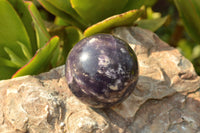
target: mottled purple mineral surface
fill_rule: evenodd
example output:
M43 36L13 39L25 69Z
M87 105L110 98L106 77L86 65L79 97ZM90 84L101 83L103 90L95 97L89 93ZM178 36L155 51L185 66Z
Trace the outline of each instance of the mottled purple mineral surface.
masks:
M131 94L135 87L138 79L138 65L137 58L134 52L128 44L124 41L112 35L108 34L97 34L84 39L77 43L70 52L67 59L66 64L66 77L68 85L73 94L84 103L85 103L92 107L97 108L105 108L121 102L127 98Z

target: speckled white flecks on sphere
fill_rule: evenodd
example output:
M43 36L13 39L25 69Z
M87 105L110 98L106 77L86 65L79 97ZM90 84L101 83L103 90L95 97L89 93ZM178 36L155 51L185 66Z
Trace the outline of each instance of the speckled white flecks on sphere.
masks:
M66 79L70 89L74 95L78 97L81 101L87 104L92 107L98 108L102 108L109 107L115 104L118 104L123 101L131 94L135 87L138 79L138 67L137 58L134 52L126 42L116 37L109 34L98 34L85 38L77 43L70 52L67 59L66 64Z
M92 109L78 100L70 91L66 82L65 73L65 67L63 66L54 69L49 72L34 76L27 76L9 80L0 81L0 132L19 133L28 133L69 133L200 133L200 112L199 108L200 102L200 77L197 76L191 63L186 59L175 49L171 47L162 41L153 33L149 31L134 27L121 27L113 30L113 34L127 41L134 50L138 58L139 69L140 73L137 85L133 92L125 101L118 105L111 108L103 109Z

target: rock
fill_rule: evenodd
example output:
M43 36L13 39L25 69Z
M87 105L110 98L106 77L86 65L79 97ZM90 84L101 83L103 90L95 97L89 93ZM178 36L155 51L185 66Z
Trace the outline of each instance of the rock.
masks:
M64 66L53 69L49 72L34 76L28 76L7 80L0 81L0 132L6 132L11 133L15 132L20 133L26 132L35 133L33 132L42 133L59 133L63 132L70 133L153 133L175 133L182 132L195 133L200 132L200 77L197 76L191 63L186 59L175 49L171 47L162 41L152 32L138 28L132 27L121 27L113 30L113 34L127 41L134 50L138 58L139 64L139 78L138 83L132 94L122 103L111 108L105 109L94 109L89 107L81 102L69 91L64 74Z

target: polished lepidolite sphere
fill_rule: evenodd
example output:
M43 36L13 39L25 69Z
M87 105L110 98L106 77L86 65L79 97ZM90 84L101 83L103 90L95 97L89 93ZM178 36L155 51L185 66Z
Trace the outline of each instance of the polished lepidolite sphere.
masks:
M84 39L78 42L69 53L66 63L66 77L68 85L72 93L82 101L92 107L97 108L102 108L109 107L113 105L121 102L127 98L131 94L135 87L137 82L138 76L138 65L137 58L134 52L128 44L124 41L112 35L108 34L97 34Z

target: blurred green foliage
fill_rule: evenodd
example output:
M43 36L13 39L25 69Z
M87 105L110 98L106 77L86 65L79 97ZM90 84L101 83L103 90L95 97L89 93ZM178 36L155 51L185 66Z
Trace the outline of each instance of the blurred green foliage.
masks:
M185 56L193 62L194 66L195 67L198 74L200 74L200 25L199 27L200 21L200 1L198 0L174 0L176 6L179 12L179 14L183 23L184 27L188 34L193 40L194 41L193 44L191 43L186 39L181 39L183 40L179 42L179 47L182 51ZM189 45L191 46L188 46ZM189 49L191 50L188 50Z
M35 3L39 2L44 9L55 16L53 24L57 26L65 26L65 29L69 27L74 27L74 30L77 30L78 35L77 33L74 37L69 35L73 33L65 33L65 39L61 45L65 48L64 55L66 55L73 46L81 39L87 36L102 32L109 32L112 28L120 26L135 25L139 25L140 27L144 27L150 30L155 31L163 25L169 16L161 17L161 14L153 12L150 7L155 4L157 0L123 0L125 1L117 0L106 0L108 1L102 0L97 1L91 0L84 0L80 1L76 0L63 0L59 1L47 0L36 0ZM49 31L55 30L55 27L50 27ZM61 30L58 32L66 32L66 30ZM66 56L63 56L63 60L65 60ZM65 62L61 62L61 64L63 63ZM64 37L59 36L62 38ZM43 10L40 11L43 12ZM72 41L69 40L74 40Z
M200 25L199 27L200 21L200 1L198 0L166 0L164 1L158 1L152 8L154 11L159 12L164 15L168 15L170 16L168 22L163 26L155 32L161 37L161 38L172 46L175 47L180 50L181 53L188 59L192 62L198 75L200 75L200 40L199 42L200 36Z
M153 31L162 39L174 47L178 48L184 56L192 62L198 74L200 74L200 29L198 25L200 22L200 0L165 0L161 1L157 0L126 0L122 1L118 0L101 0L97 1L91 0L57 0L59 1L51 0L0 0L0 63L0 80L15 77L32 74L37 74L41 72L46 71L54 67L64 64L68 53L73 46L80 40L87 36L101 32L108 32L114 27L126 25L134 25Z
M32 74L37 74L48 69L51 64L51 60L52 54L57 46L58 42L58 36L51 37L47 31L39 12L35 6L30 2L25 2L22 0L0 0L0 19L1 17L0 26L0 80L9 78Z

